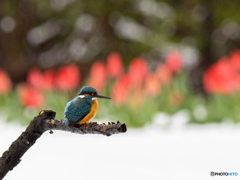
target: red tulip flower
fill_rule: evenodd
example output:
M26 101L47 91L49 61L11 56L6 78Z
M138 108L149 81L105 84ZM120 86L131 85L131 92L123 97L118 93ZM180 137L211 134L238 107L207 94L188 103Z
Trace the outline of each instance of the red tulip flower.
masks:
M43 73L41 73L39 69L35 68L33 68L29 70L27 77L27 81L28 85L29 85L37 89L43 90L47 90L48 91L53 89L54 88L54 84L55 72L52 70L48 70Z
M231 53L230 59L229 59L233 67L237 69L238 70L240 70L240 51L238 50L234 51Z
M166 58L166 64L173 73L178 72L181 70L182 66L181 55L179 51L177 50L173 50L169 52Z
M42 107L44 103L44 98L43 94L42 94L36 89L32 87L25 85L22 84L17 87L17 89L18 95L23 106L27 107L38 108Z
M126 75L123 75L119 78L118 79L112 89L111 96L114 103L118 105L124 104L126 102L129 90L130 84L131 84L130 79L128 74L124 74Z
M52 70L48 70L44 72L43 77L44 80L43 83L44 90L50 91L51 90L54 88L55 74L56 73Z
M0 95L8 93L11 89L12 88L12 84L10 79L4 69L0 69Z
M240 76L237 70L236 71L236 67L233 66L231 61L230 60L226 58L222 58L216 63L209 67L208 71L207 69L206 71L203 78L204 87L208 93L214 93L227 94L233 92L240 89Z
M107 58L107 71L109 76L112 77L117 77L123 73L123 65L122 60L120 54L116 53L111 53Z
M60 68L56 76L55 83L57 89L64 91L71 90L75 88L79 85L80 81L80 72L79 68L75 65L71 64L73 65L68 65L64 67Z
M100 61L96 61L92 66L90 74L89 86L91 86L95 88L99 91L101 91L105 84L107 76L106 68L104 63Z
M131 83L136 84L143 82L143 80L148 71L148 65L147 63L144 59L140 58L136 58L130 63L129 70L129 74L131 81Z
M39 69L35 68L33 68L28 71L27 79L27 83L31 86L38 89L42 89L43 88L43 84L44 80L43 76Z

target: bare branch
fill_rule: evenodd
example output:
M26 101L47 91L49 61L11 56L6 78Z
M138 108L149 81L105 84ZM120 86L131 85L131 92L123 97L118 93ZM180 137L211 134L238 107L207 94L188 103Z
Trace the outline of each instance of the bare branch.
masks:
M24 154L36 141L45 131L50 130L50 133L52 133L52 130L60 130L65 131L66 126L65 125L65 121L61 120L54 120L56 113L51 110L42 110L37 117L34 118L26 129L11 145L8 150L3 153L2 157L0 157L0 180L11 170L20 163L21 159L20 159ZM98 124L94 122L90 124L84 124L79 126L69 127L67 131L74 133L83 134L102 134L108 136L114 134L123 133L127 131L126 124L118 122L116 123L108 123L108 125L102 124Z

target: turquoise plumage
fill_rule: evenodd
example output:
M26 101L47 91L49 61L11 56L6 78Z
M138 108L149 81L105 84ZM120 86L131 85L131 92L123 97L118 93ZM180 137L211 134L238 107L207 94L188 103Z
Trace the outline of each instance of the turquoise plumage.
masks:
M98 94L97 90L93 88L88 86L84 86L81 90L78 97L75 98L66 104L65 111L64 113L67 120L65 123L66 127L66 131L67 130L69 125L73 125L78 123L86 117L91 111L92 105L94 104L94 100L92 99L101 98L105 98L110 99L109 97L103 96L99 94Z
M72 123L76 124L77 123L82 119L89 113L91 109L91 105L93 102L90 96L86 96L88 97L82 98L77 97L71 101L67 103L67 105L65 109L65 118L69 121L65 123ZM67 130L67 127L66 128Z

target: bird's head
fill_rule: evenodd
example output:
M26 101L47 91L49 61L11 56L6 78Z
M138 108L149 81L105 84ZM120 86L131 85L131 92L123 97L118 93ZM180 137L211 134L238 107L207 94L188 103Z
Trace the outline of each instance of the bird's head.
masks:
M109 97L98 94L98 91L94 88L89 86L85 86L80 90L79 97L82 98L83 98L87 96L91 96L93 98L91 99L99 98L112 99Z

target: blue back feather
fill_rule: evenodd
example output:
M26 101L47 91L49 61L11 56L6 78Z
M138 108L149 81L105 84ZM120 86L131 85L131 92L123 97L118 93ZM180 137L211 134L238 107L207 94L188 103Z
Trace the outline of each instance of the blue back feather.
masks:
M72 100L69 102L67 104L65 108L65 113L64 111L65 117L68 121L67 123L66 121L66 129L67 129L69 121L71 124L75 124L81 121L86 115L90 113L91 109L91 104L93 103L93 99L92 101L91 96L87 96L83 98L81 98L77 97Z

